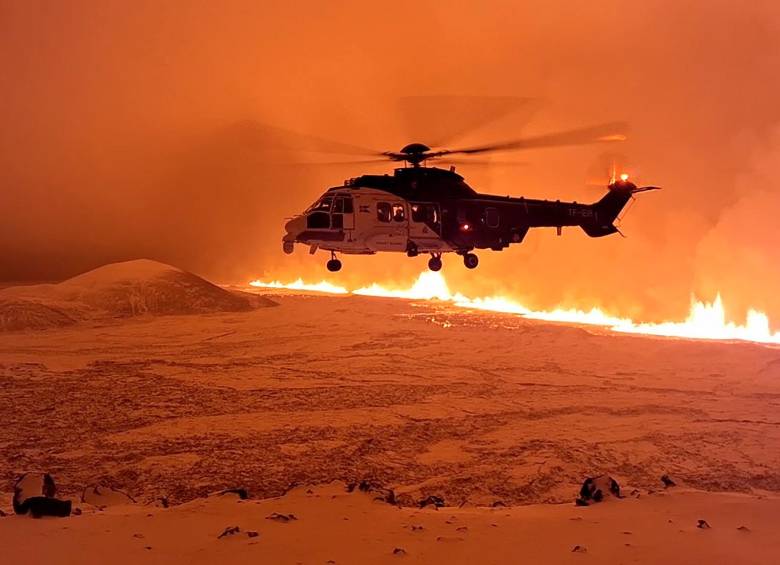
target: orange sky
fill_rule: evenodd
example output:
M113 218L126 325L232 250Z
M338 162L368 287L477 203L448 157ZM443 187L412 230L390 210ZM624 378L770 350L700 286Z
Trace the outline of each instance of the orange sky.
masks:
M578 231L532 231L524 244L499 253L483 252L479 269L468 273L456 258L445 260L445 273L453 286L479 295L506 290L534 305L602 305L626 315L648 318L684 315L692 291L709 299L718 288L737 316L749 304L780 320L780 231L775 222L780 213L780 103L780 8L776 2L672 1L515 2L395 2L389 5L361 2L45 2L0 0L0 280L61 278L111 260L150 256L222 280L269 276L322 278L325 257L280 253L284 217L298 212L326 188L362 172L383 172L385 166L303 167L283 164L249 125L254 120L384 150L414 141L453 117L432 115L409 125L397 103L407 95L531 96L542 104L528 125L519 114L468 135L462 143L478 143L617 119L632 123L631 140L622 147L640 180L667 188L641 197L622 227L629 237L592 240ZM459 170L475 188L508 194L590 201L601 196L583 184L602 147L525 152L526 168ZM347 259L340 280L352 284L381 280L411 281L425 266L425 260L386 255Z

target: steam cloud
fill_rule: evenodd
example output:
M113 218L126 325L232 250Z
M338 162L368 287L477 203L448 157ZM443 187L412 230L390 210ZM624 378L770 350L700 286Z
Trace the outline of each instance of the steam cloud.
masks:
M284 256L279 249L284 217L297 213L327 188L359 173L388 171L384 166L307 167L290 164L298 155L251 125L261 121L383 150L395 150L454 116L427 115L407 124L398 111L398 98L412 94L530 95L544 102L532 118L521 112L468 134L461 142L477 143L618 119L632 122L632 139L621 147L639 181L665 186L664 192L643 195L622 225L627 237L594 241L577 232L531 232L525 244L501 253L484 253L476 275L450 260L445 272L452 286L474 295L508 292L536 307L595 305L647 320L684 315L691 292L710 299L718 289L738 318L749 304L780 320L780 243L775 221L779 212L780 110L780 6L775 2L627 2L608 0L585 4L503 1L454 5L450 2L399 2L391 12L364 2L308 3L307 7L248 2L206 3L7 2L0 5L0 212L0 280L59 279L113 260L146 257L169 262L221 281L271 276L321 279L324 261L306 255ZM587 173L603 148L575 148L522 154L526 168L460 168L474 188L505 194L592 201L601 195L584 185ZM409 282L424 268L424 259L383 256L348 259L342 276L355 287L375 280Z

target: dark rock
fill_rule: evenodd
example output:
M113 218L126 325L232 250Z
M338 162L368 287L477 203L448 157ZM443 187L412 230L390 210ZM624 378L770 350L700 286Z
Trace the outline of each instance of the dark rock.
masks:
M74 508L72 512L72 513L74 516L78 516L82 515L82 511L81 508Z
M70 516L72 504L70 500L62 500L54 498L44 497L30 497L23 503L22 507L27 509L33 518L40 518L45 516L62 517L66 517Z
M585 500L581 498L577 498L575 501L575 505L578 506L589 506L589 503Z
M222 533L217 536L217 539L221 539L221 538L234 535L240 532L240 528L237 526L229 526L224 529Z
M707 529L711 528L711 527L706 520L700 519L699 519L697 524L697 528L703 529Z
M661 480L663 483L665 488L673 487L677 485L676 484L667 474L665 474L661 476Z
M586 478L580 490L579 500L586 502L601 502L605 496L614 496L621 499L620 487L616 480L606 475L602 475L594 478Z
M430 495L423 499L418 502L418 506L421 508L432 505L436 508L443 507L445 503L443 498L434 495Z
M244 500L248 499L248 493L247 489L243 488L229 488L231 489L226 489L217 493L220 495L231 494L237 494L240 500Z
M56 499L56 487L53 479L49 473L25 473L18 477L14 485L13 508L15 513L21 515L29 513L33 518L39 518L44 516L65 517L70 515L72 507L71 501Z
M253 538L260 536L258 535L260 534L256 531L247 531L246 533L248 537Z
M354 492L357 488L360 492L373 493L376 495L374 499L394 505L398 503L394 490L386 488L379 484L372 481L364 479L356 483L351 483L347 485L347 492Z
M751 530L747 527L743 525L742 525L737 528L738 531L746 532L750 532Z
M506 505L503 501L497 500L499 501L494 501L491 506L495 508L498 507L506 507Z
M274 512L270 515L266 517L266 519L275 521L285 523L292 521L297 520L297 517L293 514L283 514Z
M137 501L128 494L118 489L113 487L97 484L86 487L82 493L81 502L87 503L99 507L104 508L110 506L128 504L133 504Z
M394 548L393 553L393 554L398 556L402 556L406 555L407 552L402 548Z
M571 550L572 552L585 553L587 552L587 548L583 546L577 545L575 545Z

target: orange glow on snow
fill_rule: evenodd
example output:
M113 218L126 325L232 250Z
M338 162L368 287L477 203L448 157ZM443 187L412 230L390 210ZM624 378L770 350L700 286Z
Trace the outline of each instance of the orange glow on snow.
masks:
M560 308L547 311L538 311L528 308L514 300L498 296L483 298L469 298L459 293L452 293L441 273L426 271L421 274L410 289L392 289L376 284L350 291L325 281L314 284L306 284L300 279L290 284L283 284L277 281L269 283L254 280L249 284L255 287L299 290L340 294L350 293L355 295L422 300L436 299L449 302L460 308L515 314L531 319L567 323L603 326L617 332L696 339L738 340L780 344L780 332L771 333L768 315L755 310L749 310L744 324L740 325L727 320L721 296L718 294L714 302L710 303L693 300L688 317L680 322L644 323L610 315L597 308L586 310Z

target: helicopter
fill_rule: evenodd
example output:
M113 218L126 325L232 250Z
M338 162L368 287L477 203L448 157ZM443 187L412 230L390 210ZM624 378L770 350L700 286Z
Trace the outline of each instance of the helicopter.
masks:
M524 198L480 193L470 187L452 165L448 168L427 166L428 162L445 159L453 163L452 155L468 156L492 152L618 141L625 141L625 123L611 123L495 144L455 149L433 149L422 143L410 143L398 151L375 153L375 160L405 163L391 174L357 176L329 189L302 213L287 220L282 243L284 253L293 254L296 244L308 245L310 255L321 249L331 254L326 266L330 272L340 271L343 265L336 253L370 255L382 252L404 253L410 257L429 253L428 269L438 272L442 267L442 257L446 252L460 255L466 268L475 269L480 261L474 250L500 251L513 244L522 243L530 228L553 227L560 236L564 227L577 226L593 239L620 232L614 221L636 193L660 189L655 186L639 187L613 168L606 195L592 204Z

